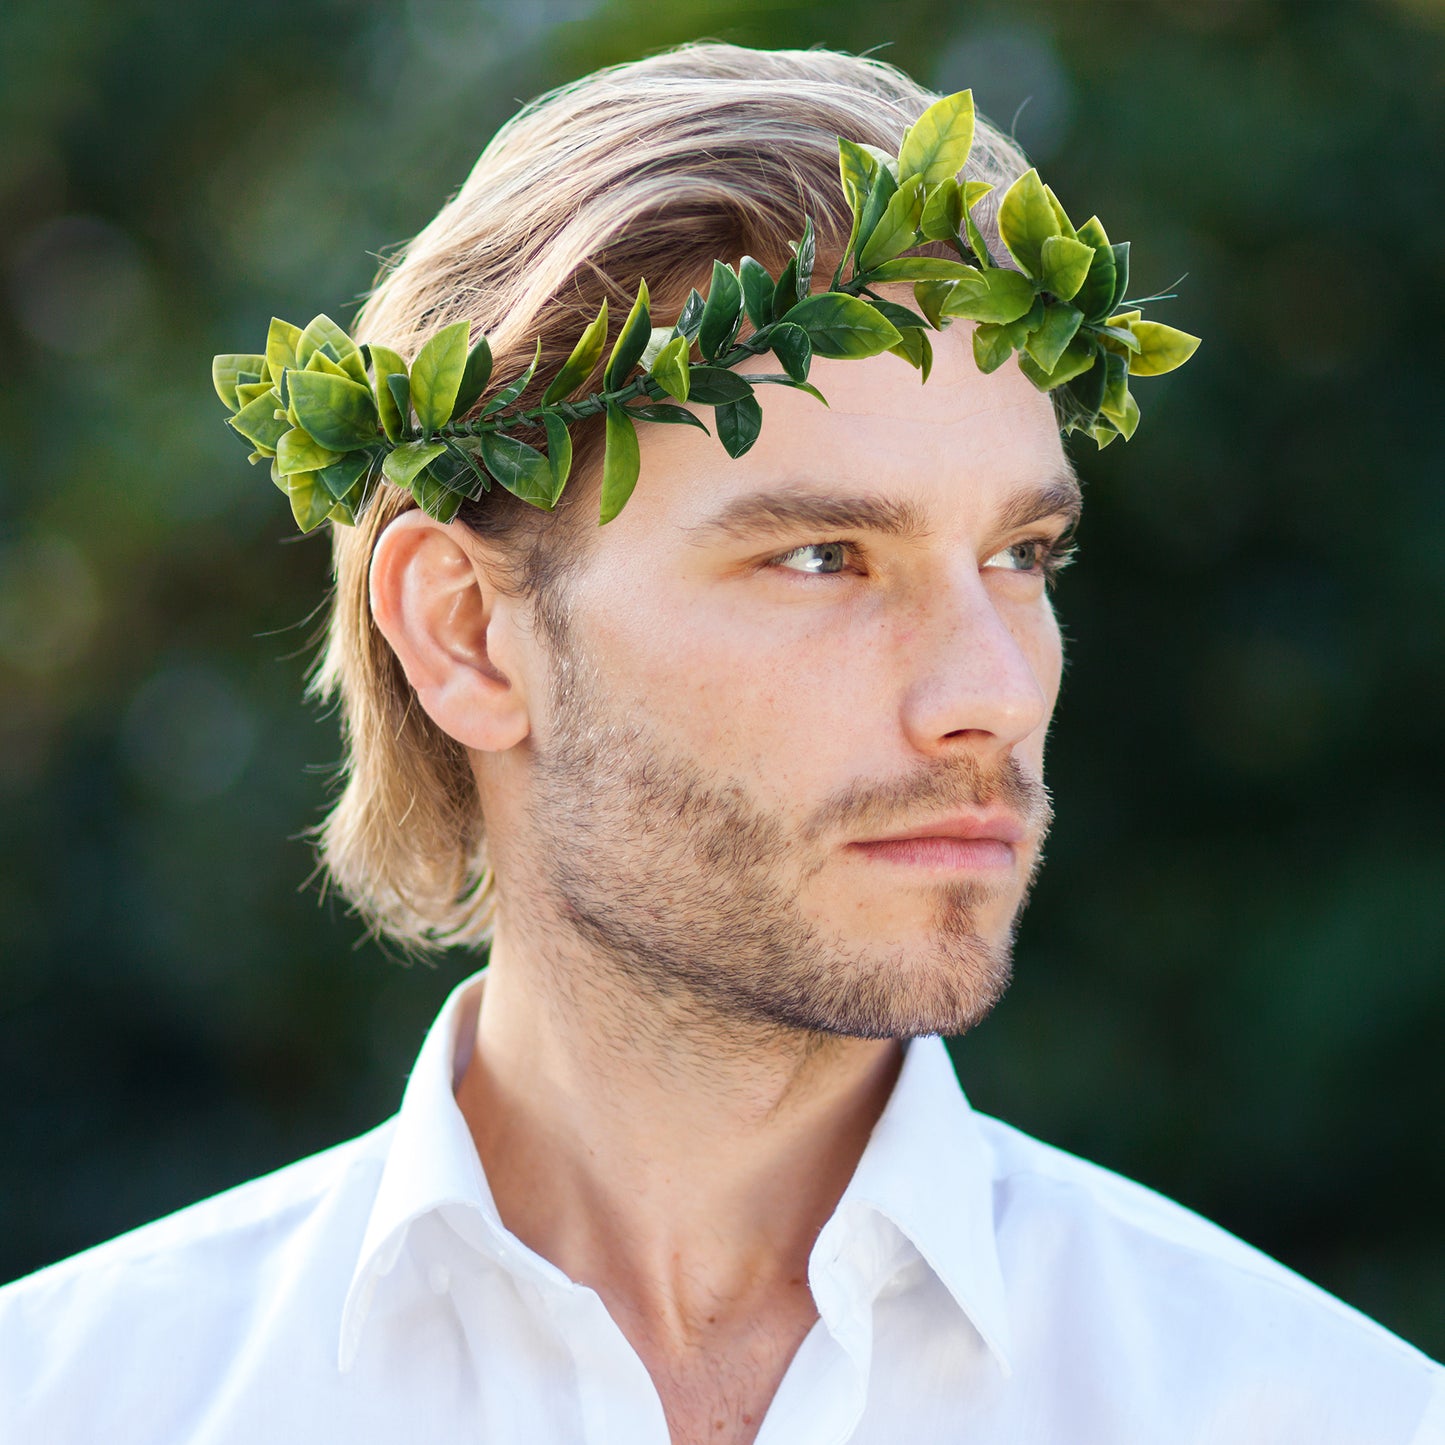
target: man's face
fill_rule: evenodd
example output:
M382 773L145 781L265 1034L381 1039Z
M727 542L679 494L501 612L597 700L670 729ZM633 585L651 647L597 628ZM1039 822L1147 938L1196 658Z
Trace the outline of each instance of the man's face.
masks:
M832 406L780 387L759 387L765 418L759 442L739 461L692 428L641 427L642 479L623 515L603 529L564 601L569 621L549 660L549 688L533 709L524 864L512 894L544 899L593 956L644 992L667 997L708 1020L876 1037L962 1031L989 1009L1007 982L1014 924L1029 887L1050 813L1041 778L1045 735L1061 676L1061 641L1044 583L1050 556L1068 531L1078 499L1049 403L1012 365L986 377L974 365L964 325L936 337L937 362L927 385L898 358L816 363L812 376Z

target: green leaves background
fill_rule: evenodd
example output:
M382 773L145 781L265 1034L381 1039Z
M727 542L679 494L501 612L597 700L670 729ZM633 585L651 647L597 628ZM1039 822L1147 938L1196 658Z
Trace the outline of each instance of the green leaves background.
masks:
M1442 34L1429 6L1109 3L758 7L722 1L707 26L749 44L871 47L945 90L974 85L981 110L1017 132L1079 224L1087 205L1133 245L1133 295L1162 290L1187 270L1179 301L1145 313L1208 338L1184 374L1138 385L1147 418L1129 447L1074 446L1089 492L1082 557L1057 594L1072 661L1049 758L1059 817L1003 1008L956 1052L976 1104L1184 1199L1440 1355L1445 1354L1439 1043L1445 1032L1445 927L1439 912L1445 563L1428 539L1442 499L1439 251L1427 200L1445 189ZM621 2L560 26L518 30L489 4L355 8L268 0L206 12L78 4L0 6L0 202L7 237L0 315L10 366L0 398L0 1049L0 1132L10 1169L0 1274L14 1274L376 1122L392 1109L425 1020L466 964L399 970L334 906L297 891L311 864L299 832L318 818L337 729L298 706L313 612L326 586L323 546L281 544L280 496L249 468L197 363L221 349L260 344L270 316L347 315L380 250L423 225L517 97L692 35L688 11ZM1369 304L1337 282L1370 256Z

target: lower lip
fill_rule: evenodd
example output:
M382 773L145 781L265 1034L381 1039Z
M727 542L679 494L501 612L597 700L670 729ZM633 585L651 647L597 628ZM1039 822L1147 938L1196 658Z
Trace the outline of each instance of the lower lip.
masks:
M955 871L994 872L1012 867L1014 860L1014 846L1001 840L989 838L966 839L953 837L931 836L927 837L863 842L849 845L852 850L874 860L906 866Z

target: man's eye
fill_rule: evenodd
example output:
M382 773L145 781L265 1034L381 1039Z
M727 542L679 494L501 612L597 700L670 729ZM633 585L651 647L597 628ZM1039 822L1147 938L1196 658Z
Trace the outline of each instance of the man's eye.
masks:
M835 574L844 571L850 560L850 547L841 541L805 545L794 549L774 559L774 565L809 574Z
M1073 548L1065 541L1057 541L1047 538L1032 538L1015 543L989 557L983 565L1024 574L1041 574L1050 584L1073 557Z
M1032 571L1040 566L1046 554L1046 544L1038 539L1029 539L1011 545L988 558L984 565L1022 572Z

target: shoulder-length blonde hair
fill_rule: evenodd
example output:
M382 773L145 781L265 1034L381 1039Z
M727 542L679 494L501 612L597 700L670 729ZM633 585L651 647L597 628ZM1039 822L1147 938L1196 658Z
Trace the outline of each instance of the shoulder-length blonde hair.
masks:
M539 387L555 373L605 297L623 314L645 275L656 321L675 318L692 286L704 287L715 257L733 263L749 253L778 274L808 214L817 232L820 275L831 273L852 222L838 180L838 135L896 152L906 128L937 97L889 64L829 51L758 51L720 44L697 44L594 73L531 102L495 135L457 196L385 267L355 326L357 339L387 344L409 359L435 330L462 318L490 338L499 378L520 372L541 340ZM334 528L335 588L324 649L312 681L314 695L339 704L344 746L339 796L317 834L324 869L374 930L411 949L486 942L493 922L493 883L486 864L485 830L466 750L427 718L371 616L367 581L373 547L388 522L414 504L406 492L385 485L357 526ZM555 513L543 514L496 489L460 517L508 558L519 592L535 597L545 626L547 599L585 545L600 449L598 429L585 422L574 431L574 480ZM1027 165L1013 143L980 120L968 174L1003 187ZM975 211L990 245L999 249L987 200Z

